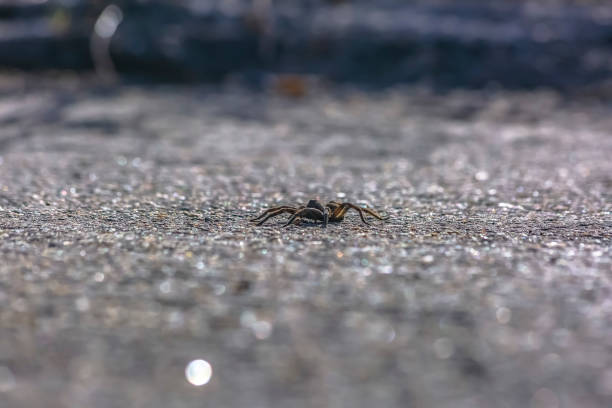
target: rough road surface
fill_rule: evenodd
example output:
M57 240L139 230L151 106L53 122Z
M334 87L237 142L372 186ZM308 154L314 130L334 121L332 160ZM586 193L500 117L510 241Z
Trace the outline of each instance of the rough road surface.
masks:
M459 91L435 94L414 86L375 93L313 86L301 100L237 88L135 87L101 88L73 78L53 82L6 75L0 82L0 406L9 408L112 407L182 408L193 407L473 407L605 408L612 402L612 118L610 105L598 102L597 95L562 96L551 92ZM363 225L354 212L341 224L282 227L286 215L257 228L247 220L272 205L303 203L315 197L356 202L391 216L390 221ZM190 384L209 380L206 363L186 366L199 358L212 366L212 378L200 388Z

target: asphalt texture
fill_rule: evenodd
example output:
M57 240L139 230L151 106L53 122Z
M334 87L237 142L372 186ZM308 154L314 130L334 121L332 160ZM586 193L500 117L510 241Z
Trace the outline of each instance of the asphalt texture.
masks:
M436 93L415 85L375 92L310 83L303 98L228 86L97 86L78 78L51 80L5 74L0 81L0 406L10 408L119 407L454 407L605 408L612 404L612 107L595 90L569 96L543 90L513 92L497 89ZM300 205L311 199L347 201L376 210L391 219L363 224L355 211L326 228L313 222L283 227L289 215L281 215L258 227L248 220L274 205Z

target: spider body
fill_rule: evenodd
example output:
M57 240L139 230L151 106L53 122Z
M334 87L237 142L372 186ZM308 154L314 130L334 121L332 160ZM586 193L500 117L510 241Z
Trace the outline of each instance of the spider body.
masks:
M323 222L323 227L327 226L328 222L342 222L348 210L353 209L359 213L362 222L369 225L365 218L364 212L380 220L385 220L389 217L383 217L372 210L360 207L348 202L341 203L334 201L330 201L324 206L317 200L311 200L304 206L280 206L271 208L265 211L257 217L251 220L259 225L261 225L271 218L286 213L292 214L290 218L284 226L288 226L302 218L317 221Z

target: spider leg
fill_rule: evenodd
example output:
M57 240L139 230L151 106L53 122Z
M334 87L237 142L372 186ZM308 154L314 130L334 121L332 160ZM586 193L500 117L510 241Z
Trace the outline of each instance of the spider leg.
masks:
M346 212L350 209L353 209L357 211L363 223L369 225L369 224L366 220L363 214L363 210L362 208L350 203L346 202L339 207L338 208L333 216L338 217L343 217Z
M251 221L256 221L262 218L268 214L282 209L295 209L295 207L289 206L277 206L279 207L274 207L266 210L258 216L252 219L249 220Z
M284 213L288 213L295 214L297 210L296 208L288 207L283 207L285 208L278 209L269 213L260 221L255 225L261 225L267 221L270 218L280 215Z
M308 218L314 220L324 220L324 228L327 224L326 222L327 218L326 214L315 208L302 208L293 214L292 216L284 226L286 227L293 223L295 219L299 217Z
M341 204L334 201L329 201L325 206L327 211L326 212L327 222L326 220L326 224L330 219L335 221L336 220L335 215L338 209L341 205Z
M334 201L330 201L324 206L326 207L333 213L341 204Z
M348 207L343 205L344 204L339 204L341 205L336 206L333 211L331 215L331 218L334 219L342 218L348 210Z
M370 209L366 208L362 208L362 210L380 220L387 220L391 217L387 216L385 217L381 216L374 211Z

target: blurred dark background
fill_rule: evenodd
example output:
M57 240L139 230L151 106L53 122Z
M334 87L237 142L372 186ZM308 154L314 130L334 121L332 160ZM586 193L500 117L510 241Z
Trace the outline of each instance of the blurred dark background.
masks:
M440 87L477 87L494 86L517 88L541 86L562 89L596 84L609 80L612 69L612 8L607 1L571 0L532 1L520 0L439 0L435 1L303 0L282 1L264 0L142 0L138 1L66 0L10 0L0 2L0 67L4 70L97 72L102 75L126 80L179 82L239 80L255 85L263 83L270 74L310 75L332 81L377 86L418 82Z

